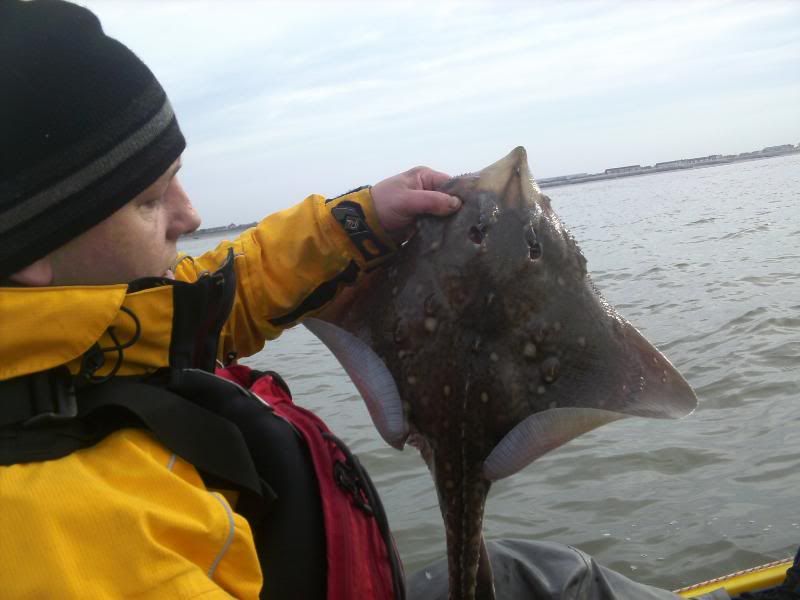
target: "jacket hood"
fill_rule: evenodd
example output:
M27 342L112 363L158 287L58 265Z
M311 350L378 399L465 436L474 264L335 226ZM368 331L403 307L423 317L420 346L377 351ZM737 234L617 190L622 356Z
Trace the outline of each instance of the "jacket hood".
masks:
M3 334L0 338L0 381L66 365L73 375L101 377L114 373L121 375L144 375L166 366L202 368L213 371L220 331L230 311L235 293L235 274L232 255L217 272L202 275L195 283L156 278L137 280L128 285L21 288L0 288L0 321Z

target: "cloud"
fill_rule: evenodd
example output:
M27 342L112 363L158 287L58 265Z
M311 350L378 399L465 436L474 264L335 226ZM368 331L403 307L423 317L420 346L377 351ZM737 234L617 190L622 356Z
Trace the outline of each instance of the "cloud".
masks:
M520 143L558 150L544 153L540 174L591 170L623 162L644 162L659 146L646 130L670 137L669 151L692 154L691 146L727 151L732 141L721 121L745 143L783 143L800 139L800 131L788 107L800 78L800 5L795 2L483 2L422 4L417 2L293 3L265 2L89 2L109 31L136 50L164 82L191 144L184 171L193 182L209 224L232 220L218 215L209 191L222 187L207 174L222 167L234 180L248 178L254 169L277 177L301 162L306 173L325 174L334 192L349 187L344 177L377 177L397 165L435 159L467 171ZM322 181L315 175L303 175L281 184L288 205ZM764 113L753 119L737 117L733 107ZM576 149L601 144L593 159ZM253 187L244 186L238 196L244 208ZM782 128L788 139L764 139ZM587 132L600 137L587 145ZM645 119L658 119L648 129ZM264 210L263 203L246 209Z

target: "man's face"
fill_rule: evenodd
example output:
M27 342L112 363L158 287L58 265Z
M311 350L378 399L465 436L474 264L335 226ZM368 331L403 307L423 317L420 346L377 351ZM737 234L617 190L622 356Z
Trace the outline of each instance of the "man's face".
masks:
M170 275L177 256L176 243L179 236L197 229L201 220L175 175L181 165L179 158L159 179L111 216L50 254L53 276L52 285L93 285L126 283L141 277Z

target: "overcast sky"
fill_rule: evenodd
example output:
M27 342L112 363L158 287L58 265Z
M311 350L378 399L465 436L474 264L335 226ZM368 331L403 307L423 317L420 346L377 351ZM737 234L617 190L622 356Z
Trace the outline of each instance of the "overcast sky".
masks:
M718 153L735 153L778 144L800 142L800 1L634 2L366 2L148 1L83 0L102 20L106 31L130 47L150 66L167 90L188 141L181 178L208 226L252 221L314 193L332 196L423 163L453 174L480 169L518 145L526 146L535 178Z

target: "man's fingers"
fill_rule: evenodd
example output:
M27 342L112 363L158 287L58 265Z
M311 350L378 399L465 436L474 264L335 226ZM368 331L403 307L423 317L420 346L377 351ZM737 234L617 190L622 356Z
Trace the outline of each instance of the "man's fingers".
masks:
M430 214L444 216L452 213L461 207L461 201L457 197L435 190L451 179L449 175L424 167L417 167L399 175L380 181L372 187L372 195L379 222L387 232L404 234L417 216L423 214Z
M439 188L451 178L448 174L425 167L418 167L418 176L424 190L434 190Z

